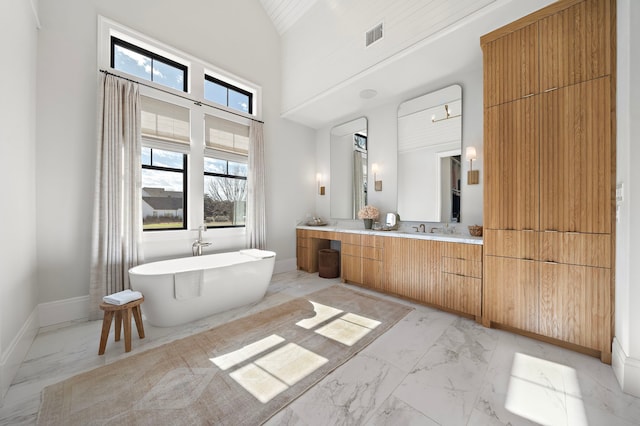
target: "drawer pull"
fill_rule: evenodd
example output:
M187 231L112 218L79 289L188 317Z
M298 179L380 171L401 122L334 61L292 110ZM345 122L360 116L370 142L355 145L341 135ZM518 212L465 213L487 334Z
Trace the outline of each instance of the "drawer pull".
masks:
M534 229L524 229L521 231L528 232L534 232Z
M557 90L558 88L559 87L555 87L547 89L543 92L546 93Z
M550 260L545 260L544 263L546 264L550 264L557 265L558 263L558 262Z
M523 98L528 98L534 96L534 93L529 93L531 94L524 95Z
M559 232L557 231L559 230L551 229L545 229L544 232L555 233Z

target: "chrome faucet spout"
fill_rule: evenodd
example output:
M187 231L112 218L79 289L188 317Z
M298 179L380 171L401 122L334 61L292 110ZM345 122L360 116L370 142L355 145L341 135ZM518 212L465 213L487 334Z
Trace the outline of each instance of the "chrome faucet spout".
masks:
M426 229L425 224L420 224L418 230L424 233L426 232Z
M202 249L203 247L207 247L211 245L211 242L203 242L202 237L202 232L206 232L207 228L206 229L206 225L202 225L198 227L198 236L197 240L193 242L192 247L192 255L195 256L201 256L202 254Z

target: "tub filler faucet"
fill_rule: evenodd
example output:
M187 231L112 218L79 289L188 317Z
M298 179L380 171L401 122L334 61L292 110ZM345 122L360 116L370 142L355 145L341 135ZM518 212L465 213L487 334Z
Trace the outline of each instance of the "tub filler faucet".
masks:
M202 254L202 249L203 247L207 247L211 245L211 242L204 242L202 239L202 232L206 232L207 230L206 224L198 227L198 237L196 241L192 244L192 255L195 256L201 256Z

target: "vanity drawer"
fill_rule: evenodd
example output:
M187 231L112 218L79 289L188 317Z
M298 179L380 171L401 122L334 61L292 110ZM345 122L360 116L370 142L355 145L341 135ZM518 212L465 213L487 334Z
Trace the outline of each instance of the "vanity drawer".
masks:
M539 252L538 248L539 238L539 232L528 230L524 231L518 230L504 230L486 229L484 232L484 251L486 255L524 259L531 260L539 260Z
M361 257L362 255L362 248L360 245L348 244L342 243L341 246L342 255L346 255L350 256Z
M443 298L443 303L444 307L469 314L479 317L481 314L481 304L482 280L479 278L475 278L442 272Z
M367 246L379 248L383 248L384 246L384 237L380 236L372 235L362 235L362 237L361 242L363 246Z
M482 261L482 245L474 244L459 243L447 242L442 243L442 256L446 257L464 259L469 260Z
M340 240L342 244L349 244L360 245L361 243L361 236L360 234L350 233L340 233Z
M446 257L442 257L442 272L447 273L468 277L482 278L482 262L477 260L468 260L460 258Z
M540 233L540 260L548 262L598 267L607 268L611 268L611 236L608 234L589 234L569 232L544 231Z
M369 247L366 246L362 247L362 257L368 259L377 260L381 261L382 259L382 249L377 247Z

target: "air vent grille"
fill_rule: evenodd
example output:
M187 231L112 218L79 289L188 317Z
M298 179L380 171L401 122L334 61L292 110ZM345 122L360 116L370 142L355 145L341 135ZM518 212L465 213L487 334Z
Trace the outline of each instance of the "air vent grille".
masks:
M365 46L367 47L379 40L383 38L383 23L380 23L368 31L366 33L366 42Z

